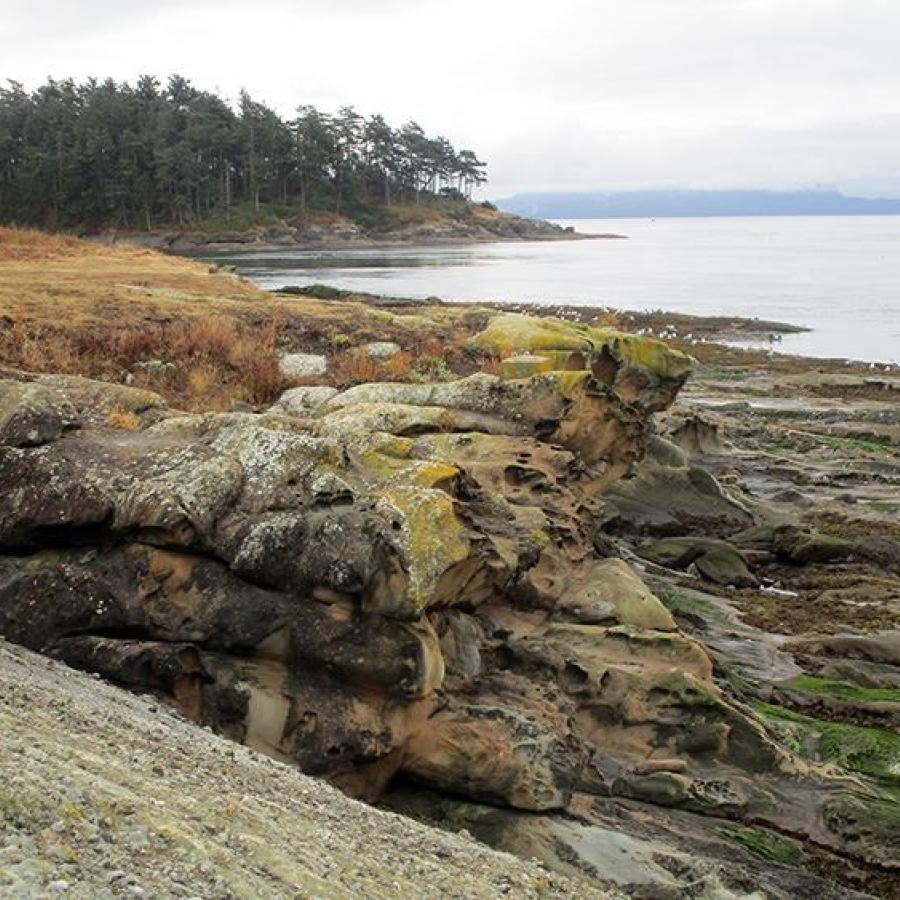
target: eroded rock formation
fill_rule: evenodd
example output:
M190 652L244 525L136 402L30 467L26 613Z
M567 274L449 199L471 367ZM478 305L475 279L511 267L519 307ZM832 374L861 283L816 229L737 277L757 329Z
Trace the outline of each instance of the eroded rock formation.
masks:
M785 824L781 810L810 771L777 743L748 709L722 693L705 647L678 629L669 612L623 560L604 557L595 536L604 512L603 491L618 484L621 507L630 475L652 439L656 472L680 470L695 489L699 481L677 449L652 437L651 416L669 405L690 371L690 360L657 342L554 321L500 315L476 340L499 353L527 354L530 370L511 378L482 374L443 384L368 384L321 398L306 417L285 414L286 403L266 413L180 415L146 392L70 378L6 373L0 384L0 548L0 634L127 686L159 692L190 718L374 800L398 773L437 790L525 810L563 810L575 792L632 799L684 810ZM798 827L825 845L837 841L814 815ZM722 513L750 523L752 514L721 497Z

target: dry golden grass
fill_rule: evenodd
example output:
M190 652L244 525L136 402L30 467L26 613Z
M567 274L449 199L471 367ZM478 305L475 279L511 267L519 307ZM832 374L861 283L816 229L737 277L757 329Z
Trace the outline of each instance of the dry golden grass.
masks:
M338 355L333 361L332 367L335 380L342 385L351 385L380 380L384 377L384 368L379 361L369 356L367 352L361 349L352 349Z
M173 406L189 410L228 409L236 399L260 406L269 403L289 385L277 366L278 354L289 351L333 352L336 334L352 335L354 345L373 340L391 340L416 349L415 356L457 360L473 368L458 349L485 318L484 312L446 307L410 310L409 316L380 310L358 300L333 301L271 295L238 278L201 262L121 245L106 246L73 238L20 229L0 228L0 365L30 371L75 374L118 382L125 380L161 394ZM333 354L333 381L341 385L379 378L402 380L410 376L415 359L403 353L385 366L362 355ZM152 360L172 366L140 366ZM423 328L433 337L422 340Z
M403 381L407 379L412 371L413 359L412 354L406 351L400 351L393 356L387 361L386 368L390 376L391 380L399 381Z

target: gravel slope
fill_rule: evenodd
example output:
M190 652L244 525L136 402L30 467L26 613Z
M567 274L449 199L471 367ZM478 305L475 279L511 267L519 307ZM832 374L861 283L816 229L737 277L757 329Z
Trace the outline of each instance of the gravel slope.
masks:
M465 837L448 834L349 799L328 785L192 725L150 699L133 695L0 640L0 895L7 897L315 897L596 897L596 889L552 874L537 865L487 849Z

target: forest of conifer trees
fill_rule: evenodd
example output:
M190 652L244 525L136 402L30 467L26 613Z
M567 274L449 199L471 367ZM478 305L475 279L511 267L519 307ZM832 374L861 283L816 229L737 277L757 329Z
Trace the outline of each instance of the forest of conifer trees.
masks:
M456 150L445 137L428 137L415 121L394 129L378 114L366 119L348 106L331 116L308 105L299 106L294 119L284 120L273 110L242 91L235 109L216 94L195 88L187 79L175 75L163 86L153 77L142 77L133 85L111 81L49 81L30 93L15 81L0 89L0 222L54 228L97 228L150 229L170 226L187 227L215 215L227 219L230 210L242 204L259 210L264 203L349 214L362 208L441 197L464 198L485 181L484 165L471 150Z

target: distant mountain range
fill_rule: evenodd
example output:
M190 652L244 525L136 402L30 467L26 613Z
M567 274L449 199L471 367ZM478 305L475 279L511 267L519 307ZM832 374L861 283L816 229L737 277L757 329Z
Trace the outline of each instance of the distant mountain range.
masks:
M518 194L495 202L501 210L523 216L556 219L583 218L637 218L743 216L900 214L900 199L847 197L835 190L770 191L764 190L685 190L652 190L596 192L540 193Z

